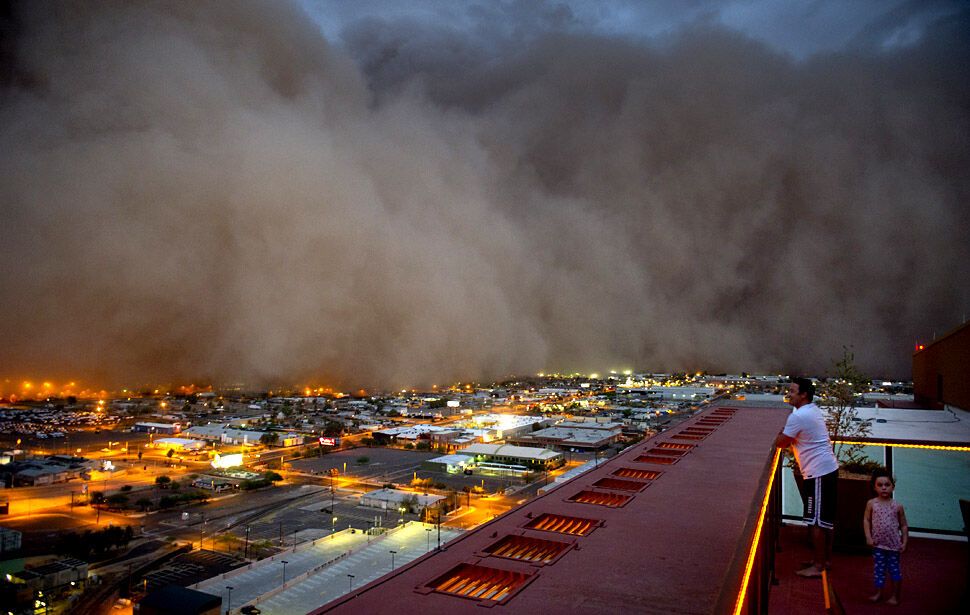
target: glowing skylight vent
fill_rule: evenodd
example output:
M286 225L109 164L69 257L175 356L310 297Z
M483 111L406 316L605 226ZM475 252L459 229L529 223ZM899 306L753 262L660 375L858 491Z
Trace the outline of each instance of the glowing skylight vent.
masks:
M652 480L657 478L663 473L658 471L629 468L621 468L611 473L615 476L626 478L645 480Z
M599 525L600 521L591 519L581 518L548 513L543 513L524 527L530 529L553 532L562 534L584 536L588 535Z
M597 480L593 485L594 487L624 491L630 491L635 492L640 491L649 485L649 483L637 481L625 480L607 477Z
M485 601L500 602L509 597L530 579L530 575L478 565L463 563L433 581L430 585L436 591L463 597Z
M590 504L609 507L620 507L626 504L632 497L632 496L606 492L601 492L589 490L584 490L569 498L569 501L580 503Z
M484 550L494 556L534 563L546 564L550 562L570 547L570 544L561 542L523 536L510 535L503 538L493 545Z

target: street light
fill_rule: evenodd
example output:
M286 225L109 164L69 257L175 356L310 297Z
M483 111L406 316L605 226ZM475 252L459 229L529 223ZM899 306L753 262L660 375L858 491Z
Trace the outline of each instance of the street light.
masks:
M426 552L430 551L430 536L432 529L430 528L425 528L426 534L427 539Z
M390 550L389 552L391 556L391 566L392 572L394 569L394 557L397 552L394 550Z
M281 560L282 566L282 585L285 585L285 568L288 563L289 562L285 560Z
M353 580L356 576L352 574L348 574L349 582L349 590L352 591L353 584Z
M248 560L249 554L249 550L250 530L251 528L248 524L246 527L246 540L244 554L244 558Z
M227 591L228 590L226 615L229 615L231 611L231 592L234 588L231 586L226 586Z

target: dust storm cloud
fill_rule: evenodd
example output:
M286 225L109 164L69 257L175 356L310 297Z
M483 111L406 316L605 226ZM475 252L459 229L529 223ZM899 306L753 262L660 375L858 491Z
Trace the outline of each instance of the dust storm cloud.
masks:
M282 3L140 3L12 5L5 19L0 124L1 375L76 375L113 382L200 379L293 382L307 379L360 386L403 386L558 369L587 371L615 368L823 372L847 344L870 373L907 376L911 342L957 325L970 308L970 255L967 15L937 20L919 43L889 50L860 46L797 60L704 20L648 42L585 32L560 11L543 16L545 30L478 29L478 37L406 19L360 19L348 25L339 41L327 41L299 6Z

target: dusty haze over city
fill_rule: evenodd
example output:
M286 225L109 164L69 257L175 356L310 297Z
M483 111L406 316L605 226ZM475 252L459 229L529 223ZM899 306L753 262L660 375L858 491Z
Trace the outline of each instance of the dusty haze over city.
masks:
M865 371L908 378L911 346L960 324L970 310L970 74L970 19L959 3L861 3L874 11L848 31L835 3L811 3L825 14L810 23L822 37L826 18L843 29L816 47L798 38L785 50L784 22L770 31L726 18L739 3L693 2L691 14L634 35L636 21L671 16L637 14L632 3L606 3L603 16L576 3L417 3L412 14L367 1L354 11L329 3L13 3L4 11L0 97L0 341L0 377L77 377L103 382L214 379L265 382L311 378L352 385L397 387L540 371L621 369L824 372L848 345Z

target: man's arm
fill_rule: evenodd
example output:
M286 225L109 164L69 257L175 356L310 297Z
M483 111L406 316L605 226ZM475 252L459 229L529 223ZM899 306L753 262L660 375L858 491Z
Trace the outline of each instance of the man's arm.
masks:
M784 449L790 447L795 439L787 435L782 432L777 435L775 442L775 447Z

